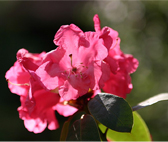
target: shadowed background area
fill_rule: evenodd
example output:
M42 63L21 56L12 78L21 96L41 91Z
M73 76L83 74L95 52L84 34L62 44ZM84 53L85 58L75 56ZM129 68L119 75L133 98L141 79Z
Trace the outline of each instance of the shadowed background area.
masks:
M39 140L59 140L62 124L68 118L56 114L60 124L60 128L57 130L51 131L47 129L40 134L36 134L28 132L18 114L17 109L20 105L19 96L11 93L8 88L7 83L4 77L5 73L13 64L16 60L16 53L20 48L24 48L33 53L39 53L43 51L49 51L56 48L53 42L54 36L60 26L73 23L84 31L94 31L94 28L92 19L95 14L99 14L102 27L108 26L119 32L119 36L121 39L121 48L124 53L133 54L140 62L138 69L132 76L133 88L132 92L128 95L127 99L131 106L133 106L142 101L156 94L164 92L168 92L168 55L168 7L168 1L121 1L116 1L38 1L34 2L30 1L14 1L0 2L0 54L1 68L0 73L1 77L1 81L0 118L0 140ZM148 126L154 141L168 140L168 102L165 101L143 109L138 111Z

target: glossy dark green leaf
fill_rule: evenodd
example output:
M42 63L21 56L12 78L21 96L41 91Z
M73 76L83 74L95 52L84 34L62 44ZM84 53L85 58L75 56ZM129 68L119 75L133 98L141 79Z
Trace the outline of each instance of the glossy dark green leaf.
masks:
M101 123L107 127L113 130L121 132L131 132L132 127L133 123L133 117L132 110L128 103L122 98L111 94L105 93L98 93L93 99L89 101L88 106L88 108L90 112L94 117L96 119Z
M78 112L74 114L74 115L70 117L69 122L70 120L70 124L69 127L73 126L72 125L75 121L80 119L82 115L86 114L86 112L84 111L78 111Z
M84 119L81 119L81 140L84 141L100 141L100 137L97 124L94 119L91 115L86 115L82 118Z
M100 141L100 137L97 125L93 117L92 116L87 114L80 118L82 119L77 120L74 122L69 130L69 132L67 138L68 141Z
M79 111L77 112L68 119L64 124L61 132L60 141L65 141L67 138L68 132L69 134L69 129L76 120L80 119L83 114L85 114L85 112L83 111Z
M79 119L80 120L76 120L72 125L69 130L67 137L67 139L65 140L70 141L80 141L81 140L80 135L80 130L81 120Z

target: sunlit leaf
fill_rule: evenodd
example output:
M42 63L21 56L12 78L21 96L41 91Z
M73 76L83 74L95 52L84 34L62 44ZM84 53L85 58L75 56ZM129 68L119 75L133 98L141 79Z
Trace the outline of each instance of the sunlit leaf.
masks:
M134 123L131 133L129 133L117 132L109 129L107 133L107 136L108 140L115 141L151 141L151 140L150 134L148 128L145 123L143 119L141 117L137 112L133 112L134 122ZM105 131L107 127L103 126L105 125L99 124L99 127L103 133Z
M133 119L132 110L128 103L122 98L111 94L105 93L98 93L93 99L89 101L88 106L88 108L90 112L94 117L96 119L101 123L107 127L113 130L123 132L131 132L132 127L133 123Z

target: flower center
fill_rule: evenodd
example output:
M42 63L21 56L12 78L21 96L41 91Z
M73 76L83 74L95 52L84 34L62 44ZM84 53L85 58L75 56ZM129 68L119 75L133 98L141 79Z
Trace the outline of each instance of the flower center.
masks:
M73 67L72 70L72 72L76 73L77 72L77 68L75 67Z
M72 65L73 64L72 61L72 54L69 54L71 66L72 68L69 70L68 79L72 73L73 74L77 77L79 74L81 78L83 78L82 74L83 68L88 68L85 66L83 66L83 63L80 63L77 67ZM66 71L65 70L65 72L66 72Z

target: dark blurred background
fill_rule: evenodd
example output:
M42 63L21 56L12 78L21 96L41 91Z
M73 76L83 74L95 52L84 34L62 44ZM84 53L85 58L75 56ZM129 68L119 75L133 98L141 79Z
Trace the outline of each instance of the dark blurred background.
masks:
M139 67L136 72L132 76L132 80L134 87L131 93L127 98L128 102L133 106L142 101L156 94L164 92L168 92L168 12L168 1L122 1L116 0L118 1L5 1L0 1L0 51L1 71L0 69L1 80L0 115L0 140L39 140L59 140L62 124L67 119L55 113L60 123L60 128L54 131L46 130L40 134L35 134L28 131L24 126L23 122L18 115L17 109L20 105L19 96L11 93L8 88L7 83L4 77L5 73L13 64L16 60L16 53L20 48L24 48L33 53L39 53L43 51L49 51L56 48L53 42L53 39L55 34L61 25L74 23L84 31L94 31L92 18L96 12L100 16L102 26L108 26L119 32L119 36L121 39L121 49L126 53L133 54L140 62ZM168 140L168 101L164 101L138 111L148 126L154 141L164 141Z

